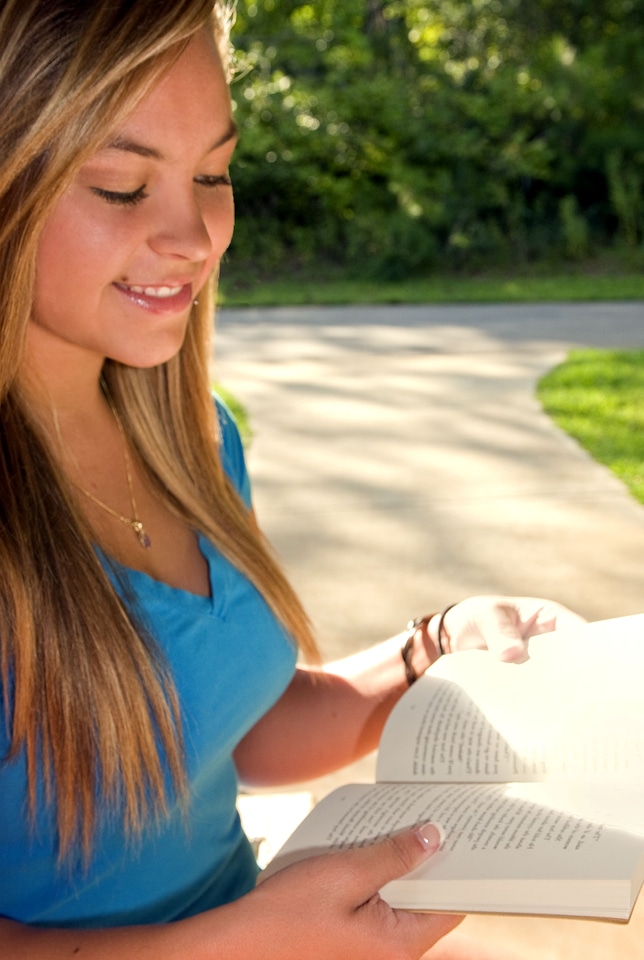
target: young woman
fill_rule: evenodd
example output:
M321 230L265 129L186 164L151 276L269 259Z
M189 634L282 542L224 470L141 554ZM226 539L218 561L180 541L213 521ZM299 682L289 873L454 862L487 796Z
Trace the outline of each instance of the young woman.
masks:
M330 668L296 666L297 648L315 662L315 646L306 616L256 527L239 435L225 407L208 392L213 278L233 230L233 201L228 169L236 137L227 86L229 9L220 0L5 0L0 17L0 325L0 952L4 960L28 958L282 958L404 958L488 956L447 935L459 918L395 913L376 894L385 882L412 868L437 848L437 830L426 824L371 847L296 864L255 888L257 869L234 808L238 780L265 785L308 779L337 768L374 748L388 712L410 681L438 656L439 617L427 618L413 630L403 659L401 636ZM441 639L450 650L496 642L505 658L521 659L523 639L576 615L538 599L477 598L449 610Z

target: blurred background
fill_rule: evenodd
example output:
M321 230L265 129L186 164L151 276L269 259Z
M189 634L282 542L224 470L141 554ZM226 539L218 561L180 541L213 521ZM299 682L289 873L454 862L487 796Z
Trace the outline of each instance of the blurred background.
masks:
M526 268L547 272L563 263L592 272L636 271L644 264L642 183L644 178L644 3L640 0L428 0L264 0L261 4L239 0L234 36L239 71L232 87L241 140L232 171L239 215L235 237L223 274L229 290L281 275L321 280L348 277L396 281L414 276Z
M237 0L237 75L231 88L241 137L232 167L237 209L236 235L221 272L223 308L273 303L274 309L223 310L219 319L217 369L247 427L248 454L259 517L319 629L325 657L340 656L403 627L408 615L476 591L501 590L553 595L594 619L641 611L644 504L644 269L644 0L262 0ZM469 930L517 949L528 960L644 960L644 896L629 926L534 918L470 917ZM312 803L340 781L373 779L373 759L288 794L244 798L251 836L279 844ZM466 309L426 304L466 299L477 304ZM527 300L523 309L497 302ZM617 306L590 301L629 300ZM582 299L575 310L560 304Z

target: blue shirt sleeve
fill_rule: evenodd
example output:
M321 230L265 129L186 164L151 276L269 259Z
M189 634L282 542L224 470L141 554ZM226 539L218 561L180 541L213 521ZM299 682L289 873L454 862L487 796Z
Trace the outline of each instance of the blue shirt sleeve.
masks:
M220 428L220 452L223 468L246 506L250 509L252 504L250 481L247 469L244 451L239 430L230 409L216 393L214 396Z

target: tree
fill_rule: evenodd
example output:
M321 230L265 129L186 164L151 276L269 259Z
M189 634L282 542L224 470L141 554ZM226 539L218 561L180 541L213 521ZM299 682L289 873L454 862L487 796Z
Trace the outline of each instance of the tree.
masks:
M390 278L441 267L507 261L580 248L580 236L600 242L618 235L632 244L640 242L640 219L625 223L625 208L638 209L644 152L642 0L319 0L309 3L270 0L240 5L235 36L241 73L232 88L242 135L234 175L239 214L231 264L253 264L258 270L331 268Z

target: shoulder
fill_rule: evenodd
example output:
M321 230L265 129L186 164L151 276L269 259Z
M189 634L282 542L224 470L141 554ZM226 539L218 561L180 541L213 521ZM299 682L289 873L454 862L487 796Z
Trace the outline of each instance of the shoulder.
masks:
M251 507L251 492L243 445L238 427L230 409L223 399L217 394L213 393L219 427L220 454L223 468L247 506Z

